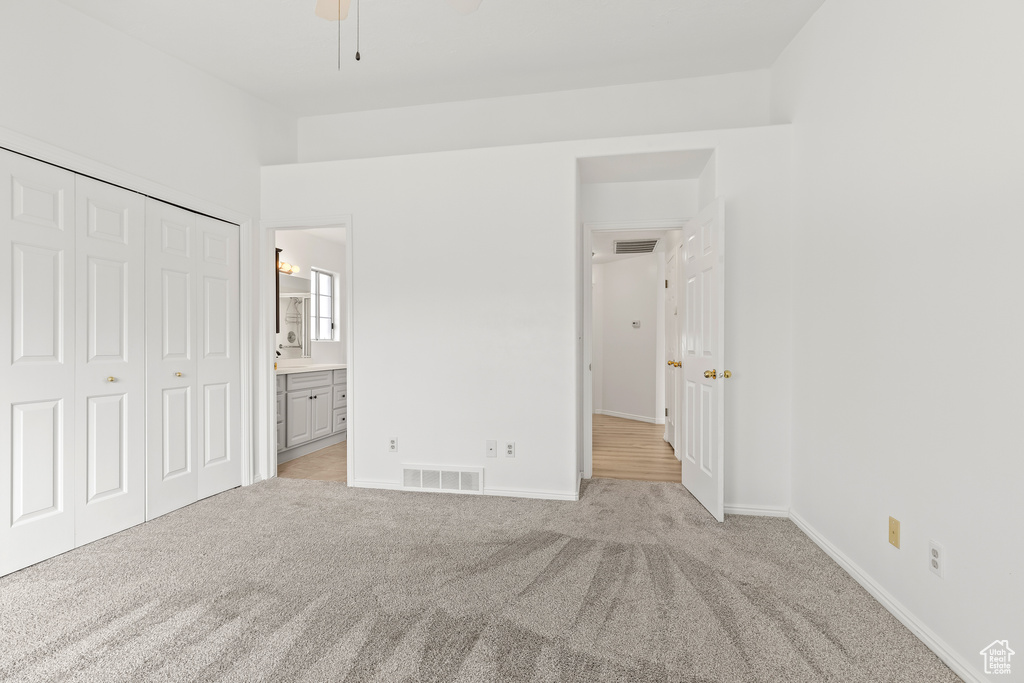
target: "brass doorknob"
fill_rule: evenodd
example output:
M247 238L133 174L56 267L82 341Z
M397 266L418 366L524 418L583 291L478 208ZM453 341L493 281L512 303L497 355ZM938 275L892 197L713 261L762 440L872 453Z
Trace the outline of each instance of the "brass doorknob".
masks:
M675 367L682 367L682 363L680 362L675 362Z
M181 377L184 375L180 372L175 372L177 373L174 373L176 377Z
M675 362L673 361L668 361L667 364L669 366L675 366Z
M716 369L711 369L713 370L705 371L704 373L704 377L706 378L715 379L717 378L717 374Z
M107 382L116 382L116 378L112 376L110 376L107 378Z
M722 372L721 378L726 379L730 378L732 375L731 371L726 370Z

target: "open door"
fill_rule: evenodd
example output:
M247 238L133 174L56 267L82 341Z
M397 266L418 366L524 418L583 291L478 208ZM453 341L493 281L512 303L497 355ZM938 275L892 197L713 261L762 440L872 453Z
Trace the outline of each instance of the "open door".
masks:
M684 228L683 243L679 250L680 294L683 376L683 389L680 403L683 448L682 467L682 483L718 521L724 521L724 404L725 382L732 375L725 368L724 331L724 202L720 197L710 204Z

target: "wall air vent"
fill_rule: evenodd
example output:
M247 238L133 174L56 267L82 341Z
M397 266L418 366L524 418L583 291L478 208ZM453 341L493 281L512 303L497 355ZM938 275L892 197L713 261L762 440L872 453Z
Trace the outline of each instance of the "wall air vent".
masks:
M639 254L652 253L655 249L660 240L656 239L640 239L638 240L618 240L614 241L614 252L616 255L627 254Z
M403 465L403 489L410 490L431 491L482 495L483 491L482 481L483 477L483 470L478 468L468 468Z

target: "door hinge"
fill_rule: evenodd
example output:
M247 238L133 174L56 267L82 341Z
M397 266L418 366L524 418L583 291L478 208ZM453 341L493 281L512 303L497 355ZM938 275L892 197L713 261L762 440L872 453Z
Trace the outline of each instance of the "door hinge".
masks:
M669 280L666 279L665 282L665 288L669 288Z
M669 412L667 408L665 408L665 417L668 417L668 414Z

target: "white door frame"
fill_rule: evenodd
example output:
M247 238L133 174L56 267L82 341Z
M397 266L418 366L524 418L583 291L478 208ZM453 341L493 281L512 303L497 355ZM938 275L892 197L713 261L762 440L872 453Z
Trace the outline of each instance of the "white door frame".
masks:
M262 469L258 439L254 437L255 398L254 387L254 360L259 349L258 316L260 274L254 271L254 266L261 236L254 231L254 222L252 216L194 196L168 186L93 160L0 126L0 147L79 174L239 226L240 248L240 327L241 399L242 403L241 424L241 479L243 487L267 477Z
M582 303L582 346L577 369L578 376L582 378L582 389L580 395L583 409L577 411L581 423L577 428L582 434L582 459L579 477L586 479L593 477L593 390L592 357L593 342L592 337L592 293L593 271L592 244L594 232L612 232L666 230L681 230L689 219L671 218L639 221L585 222L581 224L581 255L582 259L581 278L577 284L582 295L579 299Z
M274 324L277 302L273 276L276 271L275 233L279 230L298 230L316 228L344 228L346 232L346 386L348 394L346 411L347 415L347 481L350 486L355 476L355 454L353 446L355 426L354 411L357 394L355 387L353 322L354 318L353 273L354 230L351 213L325 216L302 216L261 220L260 290L261 294L259 337L262 356L267 361L259 364L257 371L257 384L261 390L260 414L264 428L259 431L260 451L263 455L261 470L267 473L265 478L277 477L276 400L276 375L274 368L275 331Z

